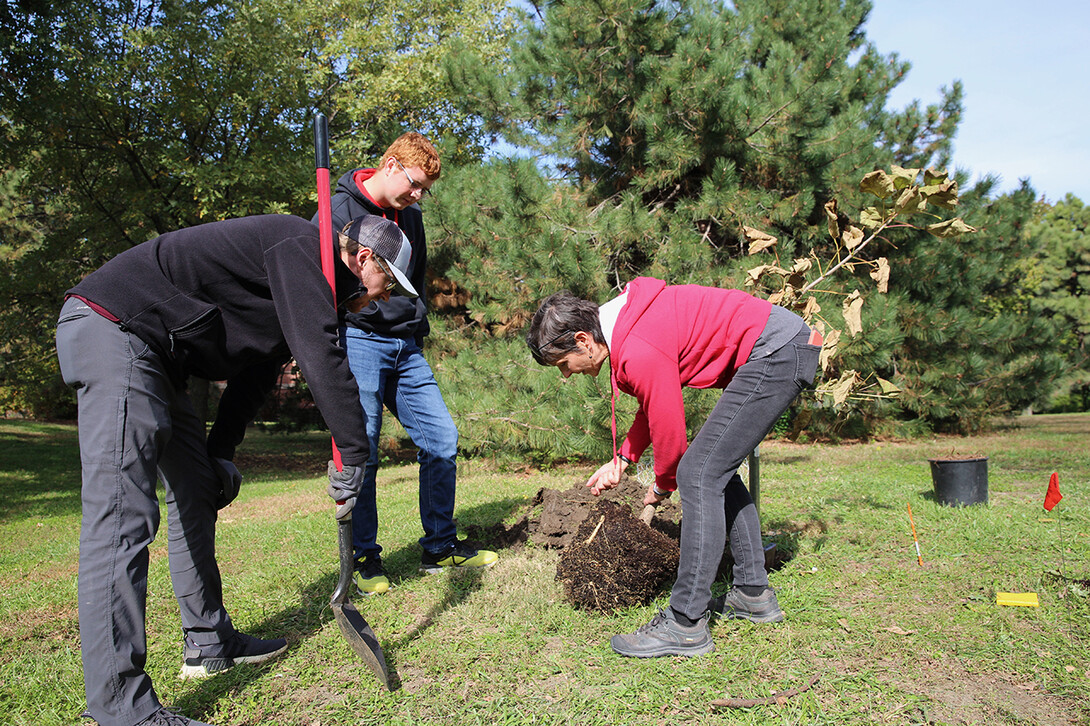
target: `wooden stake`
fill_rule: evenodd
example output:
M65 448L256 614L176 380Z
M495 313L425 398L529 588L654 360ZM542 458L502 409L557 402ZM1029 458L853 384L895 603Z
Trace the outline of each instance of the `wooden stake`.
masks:
M919 566L923 566L921 553L916 531L914 525L914 524L910 502L908 505L908 513L918 560Z

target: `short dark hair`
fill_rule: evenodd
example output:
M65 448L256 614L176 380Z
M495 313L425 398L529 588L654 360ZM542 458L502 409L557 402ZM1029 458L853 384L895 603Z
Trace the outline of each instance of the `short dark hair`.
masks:
M530 323L526 341L535 361L542 365L555 365L558 360L568 354L578 350L574 336L578 332L588 332L599 344L606 344L599 320L599 306L593 302L582 299L567 291L561 291L550 296L541 302Z

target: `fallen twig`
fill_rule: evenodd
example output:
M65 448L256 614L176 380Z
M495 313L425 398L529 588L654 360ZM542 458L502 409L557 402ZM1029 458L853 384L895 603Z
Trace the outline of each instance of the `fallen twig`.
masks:
M816 674L809 679L808 683L803 686L782 691L765 698L742 699L732 698L719 699L712 701L711 705L715 707L736 708L747 708L765 705L783 705L787 699L800 694L810 689L819 679L820 675Z

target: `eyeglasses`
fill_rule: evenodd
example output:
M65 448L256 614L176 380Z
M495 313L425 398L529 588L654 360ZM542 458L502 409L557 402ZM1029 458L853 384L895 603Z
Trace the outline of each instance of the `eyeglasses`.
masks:
M386 276L388 281L384 288L387 292L393 290L397 285L396 279L387 264L381 258L376 255L372 255L371 259L374 260L380 269Z
M540 346L532 344L530 346L537 357L543 360L546 358L543 351L551 346L560 339L568 335L574 334L574 331L566 330Z
M409 182L412 190L421 192L421 197L429 196L431 194L430 190L422 185L422 183L416 181L412 178L399 160L395 157L391 157L392 159L398 166L404 174Z

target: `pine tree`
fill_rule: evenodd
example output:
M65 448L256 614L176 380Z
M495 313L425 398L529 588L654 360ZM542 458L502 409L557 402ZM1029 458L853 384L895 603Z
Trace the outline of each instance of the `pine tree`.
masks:
M1035 255L1026 260L1024 286L1027 295L1031 296L1031 307L1040 318L1054 322L1060 336L1060 349L1065 359L1064 372L1056 381L1057 389L1054 393L1057 404L1065 410L1090 411L1090 233L1090 208L1074 195L1068 194L1063 200L1054 204L1040 203L1029 231L1039 240Z
M1027 229L1034 216L1034 190L1025 184L1015 192L993 199L988 196L992 182L987 180L961 198L964 216L978 228L978 233L961 236L955 240L917 237L906 240L901 249L898 290L901 297L896 320L904 337L894 362L906 383L906 393L901 403L905 410L928 420L936 429L963 433L983 429L993 417L1012 415L1043 401L1059 371L1058 330L1054 322L1036 314L1025 291L1020 261L1031 257L1039 242Z
M961 113L962 87L955 82L937 104L886 110L887 97L909 67L894 55L883 55L865 39L864 26L870 3L860 0L741 0L732 6L695 0L668 3L651 0L576 0L541 4L511 47L512 68L500 77L467 54L448 70L466 105L480 117L483 128L528 151L560 173L550 204L564 207L575 228L584 232L566 252L547 247L549 257L591 247L605 265L603 285L617 289L635 275L650 274L670 281L742 287L754 261L747 258L749 236L755 229L777 239L767 262L791 271L801 257L831 267L841 242L829 235L829 204L837 202L833 219L846 225L875 202L858 182L872 169L944 167L951 162L951 142ZM896 413L942 429L977 428L989 413L1009 413L1040 394L1040 386L1009 387L1013 377L1048 373L1047 334L1032 327L1025 311L1004 305L1014 279L1008 270L1026 249L1024 196L991 201L985 184L969 195L963 217L979 234L937 239L915 226L885 230L859 257L860 265L844 267L822 282L823 318L832 327L844 327L841 305L856 289L873 288L870 271L888 257L889 297L868 299L858 335L846 335L827 375L834 381L858 375L906 390L901 400L837 401L837 410L873 422ZM522 302L503 292L509 285L490 280L471 289L471 307L501 308ZM946 279L967 258L974 270L955 281L956 295ZM991 326L987 340L971 335L981 325ZM487 206L491 190L486 187L476 201ZM456 251L450 258L453 270L464 265ZM923 226L951 216L942 209Z

